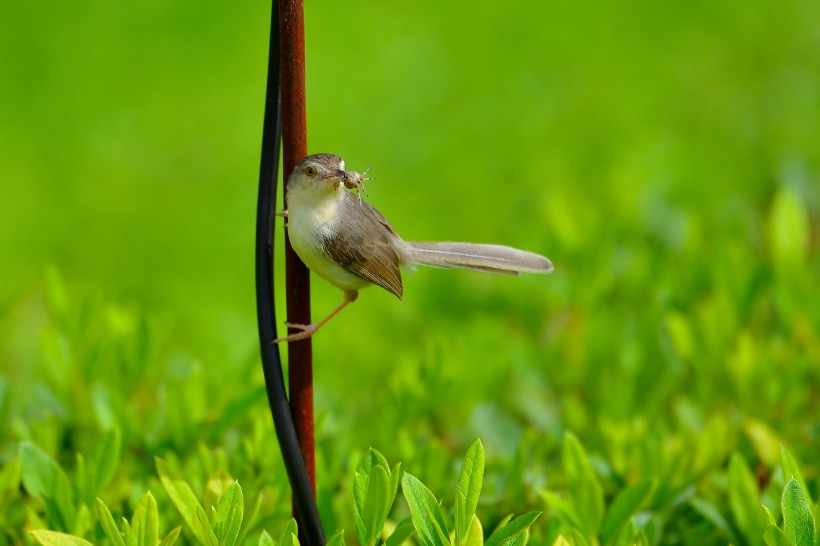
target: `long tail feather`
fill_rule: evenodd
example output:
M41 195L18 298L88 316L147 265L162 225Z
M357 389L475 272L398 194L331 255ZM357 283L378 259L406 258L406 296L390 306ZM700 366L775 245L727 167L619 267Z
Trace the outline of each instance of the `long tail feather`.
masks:
M405 242L403 261L441 268L456 268L472 270L488 273L511 275L518 275L524 272L530 273L547 274L553 271L553 265L548 259L540 255L505 246L485 244L480 244L449 242Z

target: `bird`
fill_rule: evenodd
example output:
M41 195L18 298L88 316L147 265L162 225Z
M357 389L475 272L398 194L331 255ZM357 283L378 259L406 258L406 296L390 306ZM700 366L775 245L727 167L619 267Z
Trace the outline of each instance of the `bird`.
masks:
M291 247L308 268L344 292L344 301L320 322L309 324L286 323L287 327L298 332L275 339L273 343L292 342L310 337L349 304L356 301L360 290L372 284L378 285L399 298L404 298L400 267L419 265L448 269L453 268L505 275L519 275L523 273L549 274L554 268L550 260L541 255L502 245L453 242L410 242L403 239L380 212L360 197L365 181L370 179L355 171L348 171L342 158L335 154L321 153L306 156L294 168L287 181L286 210L277 214L286 218L286 227ZM356 189L358 197L348 189Z

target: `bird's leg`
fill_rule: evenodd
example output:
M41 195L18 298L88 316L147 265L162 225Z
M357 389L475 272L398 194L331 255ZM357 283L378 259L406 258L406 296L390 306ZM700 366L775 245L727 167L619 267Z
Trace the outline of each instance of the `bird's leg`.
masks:
M285 323L287 327L299 330L299 332L288 335L284 337L275 339L273 343L291 342L308 338L315 334L318 329L324 325L350 303L354 302L358 296L358 291L351 290L344 293L344 301L324 319L320 322L306 325L302 324Z

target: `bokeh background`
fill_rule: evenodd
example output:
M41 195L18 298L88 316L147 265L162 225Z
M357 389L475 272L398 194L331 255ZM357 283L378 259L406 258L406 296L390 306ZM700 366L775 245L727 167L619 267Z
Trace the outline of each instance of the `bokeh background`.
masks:
M820 289L820 4L811 0L660 3L641 0L622 2L306 2L309 150L340 154L355 171L372 165L369 198L409 240L458 240L509 244L544 254L557 265L551 277L508 278L427 269L405 274L405 301L372 287L314 340L320 472L327 518L347 522L337 481L370 444L394 460L413 461L432 487L452 483L452 460L478 435L500 467L517 459L535 484L546 484L562 432L573 431L613 474L625 476L667 450L684 459L676 485L695 484L737 449L766 473L784 444L806 459L820 448ZM150 2L3 2L0 6L0 389L4 415L0 455L11 460L19 440L29 438L65 460L111 425L123 428L123 444L143 455L125 464L153 471L147 454L192 453L200 443L238 457L242 428L250 421L268 432L255 326L253 236L270 8L263 2ZM496 502L507 497L514 512L539 501L503 474L494 476ZM341 301L341 291L313 278L313 315L321 317Z

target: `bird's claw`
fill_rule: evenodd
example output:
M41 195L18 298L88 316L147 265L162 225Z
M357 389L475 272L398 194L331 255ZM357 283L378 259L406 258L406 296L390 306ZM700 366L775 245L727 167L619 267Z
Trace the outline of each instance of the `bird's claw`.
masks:
M274 339L271 343L278 344L284 342L290 342L305 339L310 337L319 329L320 324L314 323L305 325L305 324L292 323L286 322L285 325L288 329L295 329L300 331L296 333L290 334L284 337Z

